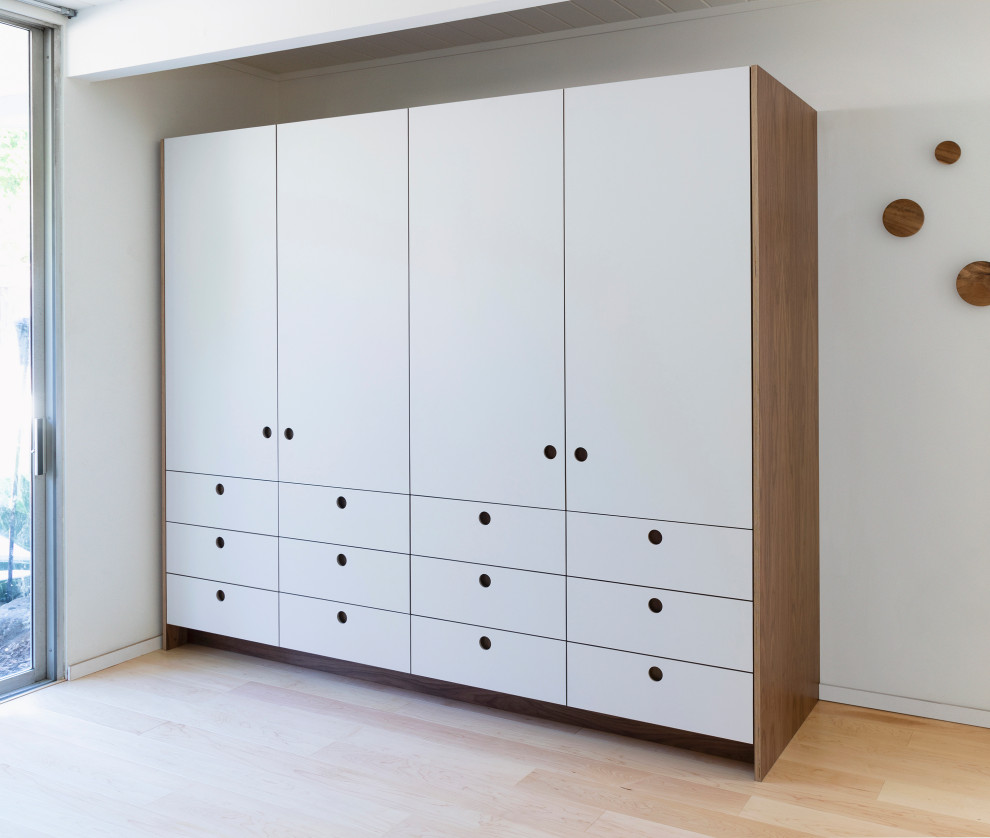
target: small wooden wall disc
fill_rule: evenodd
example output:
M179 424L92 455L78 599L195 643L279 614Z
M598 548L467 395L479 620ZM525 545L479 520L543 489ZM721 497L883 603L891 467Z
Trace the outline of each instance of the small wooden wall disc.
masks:
M957 292L964 301L975 306L985 306L990 305L990 262L984 261L976 261L965 266L957 276L956 284Z
M912 236L920 230L924 222L924 213L920 205L910 199L902 198L894 201L887 205L883 214L883 223L886 230L894 236L903 237Z
M935 150L935 158L940 162L944 164L950 165L958 161L961 155L961 147L954 141L947 140L939 143Z

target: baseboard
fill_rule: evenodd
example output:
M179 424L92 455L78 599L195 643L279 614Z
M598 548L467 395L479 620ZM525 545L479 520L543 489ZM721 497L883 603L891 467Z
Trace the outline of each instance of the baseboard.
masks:
M854 689L821 684L819 695L822 700L950 722L990 728L990 710L966 707Z
M66 679L71 680L80 678L127 661L162 648L162 637L160 635L149 639L117 650L109 653L86 660L66 667Z

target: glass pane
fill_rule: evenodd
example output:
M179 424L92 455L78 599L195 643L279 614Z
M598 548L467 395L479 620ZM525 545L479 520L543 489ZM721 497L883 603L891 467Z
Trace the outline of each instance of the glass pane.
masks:
M33 668L32 609L31 421L32 417L31 370L31 190L30 185L29 98L30 36L27 30L0 23L0 679Z

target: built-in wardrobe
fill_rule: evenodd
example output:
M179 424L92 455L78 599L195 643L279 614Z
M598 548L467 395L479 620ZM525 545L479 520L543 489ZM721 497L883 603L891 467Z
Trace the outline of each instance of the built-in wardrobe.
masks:
M165 636L169 648L190 639L748 759L762 778L810 710L818 690L817 318L816 114L759 68L741 68L468 101L170 139L163 142L163 291Z

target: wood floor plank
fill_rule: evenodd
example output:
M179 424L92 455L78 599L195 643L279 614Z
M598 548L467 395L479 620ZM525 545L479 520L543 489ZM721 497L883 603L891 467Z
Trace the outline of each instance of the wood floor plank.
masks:
M755 783L746 764L554 722L549 722L212 649L186 645L168 653L156 652L73 682L59 684L0 705L0 789L19 804L0 816L1 838L289 836L423 838L482 836L489 838L793 838L797 836L990 835L990 731L830 703L820 703L763 783Z
M701 833L686 830L610 811L606 811L588 830L586 835L596 838L700 838Z
M990 796L966 794L895 781L886 781L879 797L880 802L894 804L946 815L985 824L990 824ZM990 832L990 827L981 827L985 831Z
M795 803L791 803L755 795L743 810L743 816L763 824L791 829L817 836L834 836L838 838L860 838L864 836L925 836L924 832L909 830L902 827L893 827L816 809L810 809Z
M104 702L92 700L61 688L40 690L35 694L24 696L20 701L30 701L36 706L74 718L104 725L118 730L139 734L164 722L163 718L151 716L145 713L112 706Z
M744 818L726 814L719 811L670 800L635 790L604 788L566 776L536 770L522 781L519 786L552 799L579 801L610 811L720 838L794 838L808 833L784 827L768 827Z

